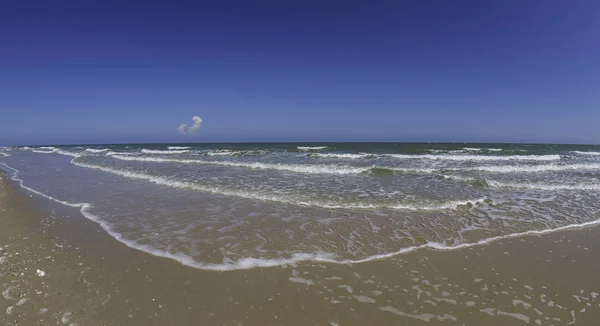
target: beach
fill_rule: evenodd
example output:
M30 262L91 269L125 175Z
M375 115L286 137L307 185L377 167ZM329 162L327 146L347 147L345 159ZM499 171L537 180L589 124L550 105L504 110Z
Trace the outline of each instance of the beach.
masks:
M62 206L23 190L3 175L0 190L1 217L0 221L2 293L0 321L8 325L286 325L513 325L529 324L550 325L593 325L600 317L600 282L597 277L599 271L600 227L591 227L554 232L542 235L516 237L450 251L424 249L361 264L342 264L307 262L273 267L219 272L194 269L172 260L150 255L114 240L97 224L84 218L77 209Z

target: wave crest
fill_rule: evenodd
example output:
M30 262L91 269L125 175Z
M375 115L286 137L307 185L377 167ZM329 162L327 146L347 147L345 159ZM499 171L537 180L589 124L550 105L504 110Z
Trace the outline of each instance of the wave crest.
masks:
M188 150L158 150L142 149L141 152L145 154L152 154L167 155L180 154L187 153L190 151Z
M299 146L298 145L297 150L302 151L313 151L324 150L328 148L328 146Z
M109 149L100 149L86 148L85 151L87 152L96 153L100 153L109 151Z

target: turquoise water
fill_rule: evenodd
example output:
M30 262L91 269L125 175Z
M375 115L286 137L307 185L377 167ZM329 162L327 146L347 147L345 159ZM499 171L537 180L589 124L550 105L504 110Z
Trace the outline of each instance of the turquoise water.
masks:
M409 250L428 247L450 249L522 233L540 232L594 222L598 219L600 182L600 147L587 145L371 143L245 143L241 144L140 144L0 148L0 166L30 190L64 204L78 206L86 217L96 220L117 239L133 247L203 269L230 269L271 266L304 260L338 262L359 262L385 258Z

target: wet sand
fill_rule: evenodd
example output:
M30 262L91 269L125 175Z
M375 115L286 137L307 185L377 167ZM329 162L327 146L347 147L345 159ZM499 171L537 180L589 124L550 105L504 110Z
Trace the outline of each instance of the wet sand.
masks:
M174 261L153 256L128 247L112 238L95 223L84 218L76 209L64 207L24 191L2 175L0 185L0 324L13 325L358 325L596 325L600 317L600 226L503 240L484 245L452 251L420 250L384 260L352 265L306 263L290 266L222 272L203 271L184 266Z

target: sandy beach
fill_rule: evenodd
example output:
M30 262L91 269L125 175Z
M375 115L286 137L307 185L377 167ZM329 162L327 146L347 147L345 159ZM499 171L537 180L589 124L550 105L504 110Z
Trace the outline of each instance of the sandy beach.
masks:
M594 325L600 318L600 282L597 275L600 270L600 228L594 227L503 240L484 245L452 251L421 250L383 260L354 265L313 263L302 263L295 266L264 268L224 272L201 271L170 260L153 256L128 247L110 237L95 223L82 216L77 209L60 206L25 191L2 174L0 185L0 273L1 278L0 321L7 325L360 325L519 325L526 324L549 325Z

